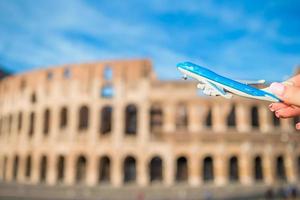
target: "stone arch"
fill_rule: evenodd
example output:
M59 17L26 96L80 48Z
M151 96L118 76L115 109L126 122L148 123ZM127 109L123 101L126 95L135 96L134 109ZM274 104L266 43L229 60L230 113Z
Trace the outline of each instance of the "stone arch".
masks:
M236 125L236 106L233 104L231 107L231 109L227 117L227 126L230 127L235 127Z
M58 155L56 167L57 177L57 182L59 182L60 183L64 181L65 175L65 157L62 155L60 155L59 157Z
M263 165L261 156L256 156L253 161L254 162L253 169L254 180L257 181L263 181Z
M188 180L188 162L186 157L182 156L178 158L177 157L176 164L176 182L187 182Z
M26 157L25 166L25 176L28 180L29 179L31 175L32 161L31 155L29 155Z
M51 113L48 107L44 112L43 121L44 122L43 125L43 133L45 136L49 134L50 129Z
M257 128L259 127L259 111L257 106L252 106L251 109L251 123L252 127Z
M107 156L103 156L99 158L98 165L98 182L101 183L110 183L111 181L111 161L109 157Z
M133 104L128 104L125 110L125 134L130 135L136 135L137 131L137 119L138 121L137 114L138 114L137 107Z
M213 158L210 156L208 156L203 159L203 169L202 173L203 181L206 182L212 182L214 179L214 167Z
M105 134L109 134L112 130L112 118L113 108L111 106L107 105L108 106L105 106L101 109L100 114L100 134L105 135Z
M136 160L135 158L131 156L127 156L124 161L123 170L124 178L123 176L124 183L131 183L136 182Z
M67 127L68 123L68 110L66 106L65 106L61 108L60 113L60 121L59 123L60 129L63 129Z
M87 174L87 160L85 156L83 155L79 155L81 156L78 156L76 163L76 183L80 184L81 183L85 183Z
M84 105L80 107L79 111L78 126L78 130L82 131L88 129L89 123L89 108L85 105Z
M162 159L158 156L154 156L150 161L149 166L149 172L150 182L153 183L158 182L162 182L163 178L163 163Z
M276 172L275 176L278 181L283 181L285 182L287 178L286 176L285 161L283 156L281 155L280 155L276 157L276 165L275 165L276 167L275 174Z
M13 170L13 175L12 176L14 181L17 181L18 176L19 164L19 157L17 154L14 158L13 164L13 168L12 172Z
M45 183L47 178L47 169L48 161L46 156L44 155L43 155L40 160L40 170L39 179L41 183Z
M160 132L162 128L163 122L163 111L160 105L152 105L150 109L150 131L153 132Z
M229 178L230 182L235 182L239 181L239 167L238 158L236 156L232 156L229 160L229 169L228 167Z
M187 105L183 104L185 103L182 103L178 104L176 111L176 117L175 121L176 125L176 129L181 130L187 130L188 126L188 112Z

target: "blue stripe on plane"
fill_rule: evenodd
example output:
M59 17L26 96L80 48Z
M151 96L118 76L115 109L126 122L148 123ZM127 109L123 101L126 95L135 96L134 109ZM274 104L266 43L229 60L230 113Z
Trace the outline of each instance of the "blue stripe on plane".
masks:
M222 76L217 74L214 72L210 70L190 62L184 62L178 64L177 67L179 67L203 77L208 79L219 83L232 88L253 96L259 96L263 97L264 96L268 96L276 99L279 101L281 101L278 97L272 94L256 88L250 86L236 81Z

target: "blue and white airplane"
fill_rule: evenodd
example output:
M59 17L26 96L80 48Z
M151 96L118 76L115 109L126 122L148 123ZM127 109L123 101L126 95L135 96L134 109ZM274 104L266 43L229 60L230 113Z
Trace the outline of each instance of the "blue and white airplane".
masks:
M265 82L264 80L254 81L238 81L227 78L217 74L210 70L190 62L184 62L177 65L178 70L182 73L185 80L189 77L193 78L200 82L196 87L204 91L203 93L210 96L220 96L224 97L228 99L232 98L232 94L234 94L245 97L250 98L268 101L275 102L280 102L281 100L275 95L270 92L268 88L260 89L251 86L249 85L256 84L260 84Z

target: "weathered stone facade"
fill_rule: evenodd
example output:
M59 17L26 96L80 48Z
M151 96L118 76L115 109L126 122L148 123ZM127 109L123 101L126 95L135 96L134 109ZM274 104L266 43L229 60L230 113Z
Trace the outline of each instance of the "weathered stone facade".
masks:
M63 184L67 185L82 184L89 186L103 184L118 187L129 185L148 186L153 184L167 186L185 183L193 187L209 184L220 186L229 183L238 183L251 186L257 182L273 185L279 182L296 183L300 181L300 137L294 128L294 120L289 119L279 120L269 111L267 102L258 101L235 97L231 101L217 97L211 98L198 95L195 82L171 81L162 81L157 79L148 60L125 60L85 64L68 65L7 77L0 82L0 180L6 182L14 182L33 184Z

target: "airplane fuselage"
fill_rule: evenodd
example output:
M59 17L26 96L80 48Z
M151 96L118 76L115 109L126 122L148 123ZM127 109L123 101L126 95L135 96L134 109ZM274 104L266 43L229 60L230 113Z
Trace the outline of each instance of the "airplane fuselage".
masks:
M214 72L210 70L195 64L189 62L185 62L183 63L179 63L177 67L179 71L186 75L195 79L203 83L208 81L216 85L221 88L223 88L232 93L242 96L250 98L269 101L274 102L278 102L281 100L273 94L253 87L236 81L217 74Z

